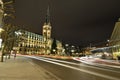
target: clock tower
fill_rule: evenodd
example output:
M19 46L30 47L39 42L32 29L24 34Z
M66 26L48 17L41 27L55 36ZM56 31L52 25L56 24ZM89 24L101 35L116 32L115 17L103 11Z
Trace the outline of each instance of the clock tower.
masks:
M46 20L43 26L43 36L45 41L51 38L51 28L50 19L49 6L48 7L46 16Z
M48 7L46 17L45 22L43 26L43 32L42 32L44 44L44 53L46 54L50 53L51 45L51 27L50 18L50 14L49 5Z

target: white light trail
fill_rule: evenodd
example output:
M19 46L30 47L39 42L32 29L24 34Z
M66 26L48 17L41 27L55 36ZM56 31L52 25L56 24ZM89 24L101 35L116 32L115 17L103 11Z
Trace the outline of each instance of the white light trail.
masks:
M59 60L53 59L43 57L39 57L37 58L47 59L48 60L60 62L70 64L79 66L83 66L87 67L94 68L101 70L105 70L110 71L117 73L120 73L120 72L109 69L99 68L101 67L88 66L81 64L71 62ZM88 62L81 60L81 62L91 65L93 65L100 66L100 65L109 67L110 66L100 64L96 64ZM118 68L119 67L120 68L119 66L114 66L112 67ZM36 57L36 56L35 55L35 57Z
M58 65L72 69L86 73L97 76L101 77L112 80L120 80L119 78L114 77L102 74L94 72L93 72L86 70L74 67L60 63L47 60L43 59L38 58L40 57L30 56L26 56L29 57L34 58L38 60L44 61L50 63Z

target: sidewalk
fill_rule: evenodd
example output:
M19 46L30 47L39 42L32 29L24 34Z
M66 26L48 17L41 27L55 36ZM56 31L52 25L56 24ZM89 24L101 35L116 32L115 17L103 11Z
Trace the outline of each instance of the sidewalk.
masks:
M59 80L57 77L52 74L36 64L33 63L32 60L19 56L18 55L16 59L12 58L14 57L12 55L11 58L6 60L7 61L1 62L0 63L0 80Z

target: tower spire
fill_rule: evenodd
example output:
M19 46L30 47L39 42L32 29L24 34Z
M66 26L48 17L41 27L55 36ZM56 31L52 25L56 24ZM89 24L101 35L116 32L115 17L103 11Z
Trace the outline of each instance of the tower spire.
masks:
M49 5L47 9L46 20L46 24L50 24L50 12Z
M50 53L50 52L52 40L51 42L51 30L50 17L50 10L48 5L47 12L45 19L46 20L43 26L43 39L45 44L44 45L45 50L44 48L45 55L46 54Z

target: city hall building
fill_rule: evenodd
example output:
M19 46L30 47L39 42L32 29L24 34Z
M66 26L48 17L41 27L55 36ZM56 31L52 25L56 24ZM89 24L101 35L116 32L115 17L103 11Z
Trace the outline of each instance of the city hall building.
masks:
M43 52L44 44L43 37L44 36L40 35L27 31L23 30L19 30L15 32L15 36L16 38L15 43L13 49L17 51L17 53L24 54L41 54L39 53Z
M42 35L36 34L25 30L21 30L15 31L16 39L14 46L14 48L12 48L18 52L16 53L27 54L51 54L51 51L53 40L51 37L51 31L52 27L50 21L49 6L47 10L46 20L43 26L42 33ZM56 40L57 49L56 54L62 55L61 54L63 53L63 49L62 44L60 41Z
M18 51L17 52L17 53L24 54L30 54L28 55L37 54L51 54L51 48L53 41L53 39L51 38L46 39L46 36L41 35L34 33L24 30L17 30L19 31L15 31L15 43L13 49L14 50ZM57 54L60 55L62 55L60 54L64 52L63 51L62 42L61 42L57 40L56 39L57 49Z

